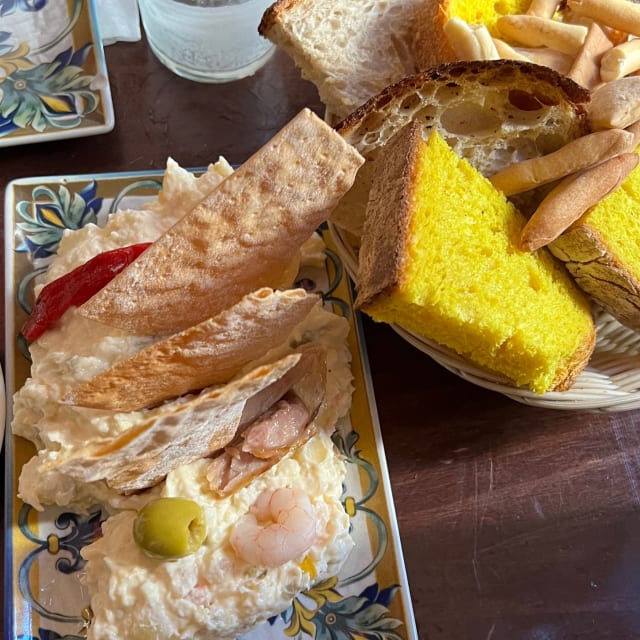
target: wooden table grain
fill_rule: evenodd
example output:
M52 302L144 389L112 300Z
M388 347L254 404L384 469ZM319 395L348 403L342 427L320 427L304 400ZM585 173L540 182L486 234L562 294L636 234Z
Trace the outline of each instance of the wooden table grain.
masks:
M532 408L461 380L400 339L390 328L364 319L364 330L419 638L433 640L620 640L640 638L640 411L614 414L580 413ZM185 167L203 166L221 154L232 162L242 162L306 105L321 115L323 109L314 86L303 80L289 58L279 51L254 77L223 85L201 85L177 78L157 62L144 43L118 43L105 48L116 114L115 131L99 136L1 149L0 154L0 197L11 178L40 175L161 169L170 155Z

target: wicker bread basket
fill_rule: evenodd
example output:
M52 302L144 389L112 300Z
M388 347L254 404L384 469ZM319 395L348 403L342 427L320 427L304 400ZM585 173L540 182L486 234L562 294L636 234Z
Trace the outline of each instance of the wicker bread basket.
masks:
M506 380L474 366L449 349L396 325L391 326L397 333L415 347L428 355L451 372L476 385L498 392L523 404L546 408L598 412L617 412L640 408L640 334L625 327L597 307L594 311L597 333L595 350L588 365L568 391L537 394L525 389L515 387ZM330 223L329 228L339 254L351 278L357 283L357 255L347 233Z

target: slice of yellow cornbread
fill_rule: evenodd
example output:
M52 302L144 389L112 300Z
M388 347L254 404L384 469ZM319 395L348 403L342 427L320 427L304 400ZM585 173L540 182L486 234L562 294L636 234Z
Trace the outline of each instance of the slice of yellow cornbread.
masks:
M589 359L595 343L595 330L588 302L561 265L546 251L528 253L517 246L525 218L466 160L459 158L436 132L423 141L418 124L413 123L398 132L375 161L373 186L370 196L359 258L359 279L356 306L378 321L395 323L450 348L474 364L507 377L515 385L529 388L538 393L568 388Z

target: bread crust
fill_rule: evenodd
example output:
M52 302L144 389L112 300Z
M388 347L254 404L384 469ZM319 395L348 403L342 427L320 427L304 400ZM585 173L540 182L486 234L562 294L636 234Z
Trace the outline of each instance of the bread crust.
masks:
M456 55L443 30L444 25L448 19L448 0L441 2L437 0L426 0L417 6L413 31L412 48L418 70L423 70L444 63L456 60Z
M617 256L610 248L600 231L584 220L580 220L548 246L557 259L562 260L580 288L608 313L624 325L634 330L640 330L640 281Z
M594 325L592 331L587 335L568 361L565 365L558 373L555 379L551 390L559 392L569 390L588 363L595 347L596 339L596 330Z
M264 13L259 24L258 29L259 34L268 38L271 31L278 22L281 16L287 11L291 10L292 7L303 4L305 0L276 0Z
M370 192L366 218L359 255L356 308L364 311L378 300L389 296L398 287L406 260L404 249L408 241L408 227L410 216L412 174L415 170L418 148L422 137L420 123L413 121L398 132L385 147L385 162L375 163L372 187Z
M523 87L541 91L539 97L544 105L550 100L563 99L574 112L580 124L581 134L588 132L587 113L587 106L590 100L590 92L570 79L548 67L515 60L500 59L487 61L456 61L439 65L403 79L384 89L346 117L335 126L336 131L353 144L352 138L365 119L373 113L388 110L390 103L397 102L421 90L425 84L435 82L441 85L463 83L473 81L479 86L485 86L489 83L511 84L514 88L519 87L518 82L525 83Z

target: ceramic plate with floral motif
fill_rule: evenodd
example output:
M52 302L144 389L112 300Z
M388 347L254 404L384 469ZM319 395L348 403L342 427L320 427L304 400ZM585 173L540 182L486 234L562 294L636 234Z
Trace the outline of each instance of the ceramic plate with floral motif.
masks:
M110 131L114 125L114 114L102 44L97 32L94 8L91 0L0 0L0 147L58 139L94 135Z
M287 610L242 637L246 640L285 638L336 640L417 640L417 636L377 416L359 316L353 312L351 286L327 230L320 229L327 246L325 263L299 275L298 285L321 294L327 308L347 318L351 330L349 339L355 388L350 415L340 421L332 441L346 459L348 468L342 499L356 545L340 573L298 596ZM5 444L7 531L5 601L7 640L81 640L90 616L88 595L79 578L85 565L80 550L99 536L105 515L100 507L84 515L57 507L38 512L16 498L16 488L22 465L35 453L31 444L8 433ZM116 208L135 208L158 191L162 174L139 173L23 179L8 184L5 207L5 274L7 415L11 420L11 394L22 385L29 373L28 351L17 333L30 311L33 279L46 268L65 229L75 229L90 223L102 224Z

